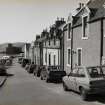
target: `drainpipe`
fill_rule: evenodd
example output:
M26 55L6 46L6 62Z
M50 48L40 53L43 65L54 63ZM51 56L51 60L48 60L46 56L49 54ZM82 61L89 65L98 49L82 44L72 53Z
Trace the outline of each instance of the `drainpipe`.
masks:
M73 32L72 21L71 23L71 72L73 68ZM73 18L73 17L72 16L72 18Z
M103 53L103 18L101 18L101 30L100 43L100 67L102 65L102 61Z
M63 63L62 61L63 65L63 71L64 69L64 44L65 46L64 39L64 28L63 30L63 34L62 41L62 45L63 49L61 50L63 50L62 52L63 58L62 56Z

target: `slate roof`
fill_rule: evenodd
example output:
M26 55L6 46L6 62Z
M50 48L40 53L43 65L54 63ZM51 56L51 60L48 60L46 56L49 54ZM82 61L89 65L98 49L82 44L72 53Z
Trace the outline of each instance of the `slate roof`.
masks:
M90 12L90 20L88 21L91 21L101 18L105 16L105 7L103 5L105 4L105 0L91 0L85 5L89 8ZM82 19L81 15L82 15L85 9L85 8L84 6L82 10L81 8L81 12L80 10L79 13L74 17L73 26L77 26L82 24Z

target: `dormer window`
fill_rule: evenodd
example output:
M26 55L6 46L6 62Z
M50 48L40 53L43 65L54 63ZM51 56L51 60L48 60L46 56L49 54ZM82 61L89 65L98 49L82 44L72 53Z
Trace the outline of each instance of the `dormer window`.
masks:
M68 39L71 39L71 23L69 23L68 26Z
M83 16L82 19L82 39L88 39L88 16Z

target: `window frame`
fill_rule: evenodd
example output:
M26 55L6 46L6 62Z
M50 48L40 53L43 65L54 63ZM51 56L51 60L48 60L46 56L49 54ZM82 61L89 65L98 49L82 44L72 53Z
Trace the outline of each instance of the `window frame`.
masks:
M67 26L67 40L71 40L71 33L72 35L71 30L71 23L68 23Z
M56 55L53 55L54 58L53 59L54 61L53 62L55 67L56 63Z
M67 49L67 66L71 67L71 48L69 46ZM68 54L68 50L70 50L70 65L68 62L68 57L69 59Z
M83 65L82 64L82 48L77 48L77 65L79 66ZM81 50L81 65L78 65L79 64L78 60L79 62L78 57L78 50Z
M88 40L89 34L89 25L88 20L89 22L89 14L85 14L83 15L82 16L82 39L86 40L87 38ZM84 18L87 17L87 21L88 22L84 23ZM87 32L85 29L85 26L83 25L87 24ZM84 36L84 32L85 30L85 35Z
M49 38L49 42L48 40L49 43L49 47L51 44L51 40Z
M83 78L87 77L86 76L86 74L84 68L78 68L78 72L78 77ZM80 72L79 74L80 70L84 70L81 72L84 74L80 74Z

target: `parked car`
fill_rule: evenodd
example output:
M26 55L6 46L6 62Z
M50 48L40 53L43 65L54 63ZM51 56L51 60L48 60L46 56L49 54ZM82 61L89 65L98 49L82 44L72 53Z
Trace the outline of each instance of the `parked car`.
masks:
M21 66L24 67L26 66L26 64L31 62L30 59L23 58L22 61Z
M36 66L33 72L34 76L40 77L42 68L44 67L42 66L36 65Z
M6 69L8 68L4 67L6 66L0 65L0 76L3 76L7 74L7 70Z
M10 59L10 56L3 56L2 59Z
M26 72L29 68L30 64L31 63L27 63L25 67Z
M18 59L18 63L21 64L23 59L24 58L20 57Z
M36 66L33 62L32 64L30 64L27 70L29 73L33 73L35 68L36 68Z
M63 84L64 90L72 90L80 93L83 100L87 100L89 95L92 94L103 94L101 93L105 94L105 66L96 66L92 67L77 67L72 70L70 74L64 77L63 78Z
M42 69L41 74L41 78L43 81L43 79L47 81L45 82L57 81L55 82L60 81L62 81L62 77L66 75L66 72L63 70L62 70L60 66L50 66L46 67L45 69L45 67Z
M5 63L5 66L11 66L12 64L12 59L7 59Z

